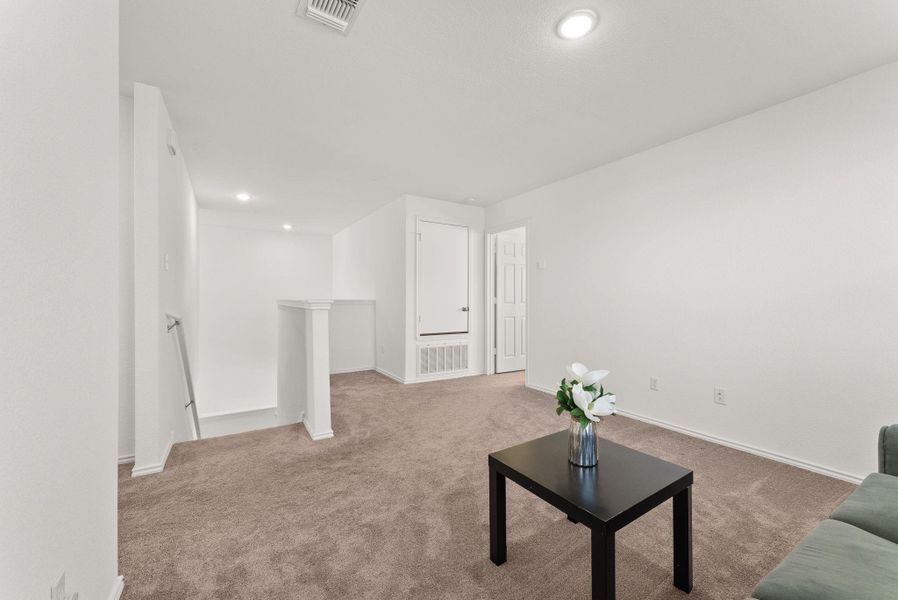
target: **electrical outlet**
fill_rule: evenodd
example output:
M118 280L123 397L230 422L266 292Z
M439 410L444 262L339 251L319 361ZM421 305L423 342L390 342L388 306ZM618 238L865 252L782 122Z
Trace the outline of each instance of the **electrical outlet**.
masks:
M650 377L649 384L650 390L653 391L659 391L659 379L660 378L652 376L654 377Z
M720 405L727 405L726 398L726 390L723 388L714 388L714 403Z

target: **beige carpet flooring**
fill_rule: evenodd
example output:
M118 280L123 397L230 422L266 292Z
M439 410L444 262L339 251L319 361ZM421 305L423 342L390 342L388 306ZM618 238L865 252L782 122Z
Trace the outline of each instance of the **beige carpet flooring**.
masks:
M124 600L247 599L259 600L304 599L588 599L590 592L590 540L588 528L568 522L563 514L509 481L508 486L508 563L496 568L488 559L487 453L566 428L567 421L554 415L554 399L523 387L521 373L402 386L372 372L333 376L333 424L337 438L313 443L299 425L175 445L164 473L131 480L127 465L120 469L120 571L125 577ZM618 416L605 421L600 432L608 438L694 470L694 599L743 599L766 573L854 488L848 484ZM672 586L671 509L669 501L621 531L617 537L617 587L619 600L688 598Z

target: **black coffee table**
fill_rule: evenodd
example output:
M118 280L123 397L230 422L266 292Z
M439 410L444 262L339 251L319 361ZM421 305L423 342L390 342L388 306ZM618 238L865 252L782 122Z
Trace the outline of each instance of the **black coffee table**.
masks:
M692 471L604 439L599 440L599 464L591 469L574 466L568 462L568 431L563 431L490 454L488 459L490 478L490 559L498 566L507 560L506 535L506 506L505 479L510 479L565 513L572 522L584 524L591 529L592 567L592 598L596 600L613 600L615 596L615 532L632 522L667 500L673 497L673 581L677 588L690 593L693 586L691 513L692 509L691 488L693 481Z

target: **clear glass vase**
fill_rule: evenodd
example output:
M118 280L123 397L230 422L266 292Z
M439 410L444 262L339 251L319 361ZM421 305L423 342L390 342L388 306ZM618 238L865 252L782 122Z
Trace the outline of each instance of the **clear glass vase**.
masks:
M569 432L569 459L572 464L581 467L593 467L597 464L599 451L598 446L597 427L599 423L591 421L584 427L578 418L572 417Z

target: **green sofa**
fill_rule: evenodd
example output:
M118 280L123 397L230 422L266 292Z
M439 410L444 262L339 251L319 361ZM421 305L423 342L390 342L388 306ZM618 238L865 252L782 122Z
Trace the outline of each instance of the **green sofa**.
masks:
M831 515L801 541L785 559L758 584L752 595L758 600L898 600L898 425L881 428L879 440L879 472L871 474Z

